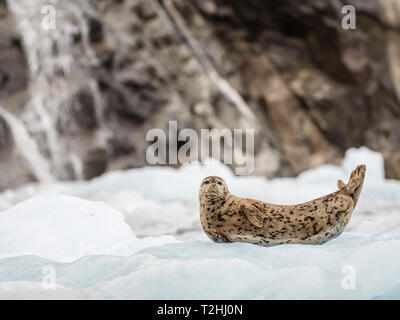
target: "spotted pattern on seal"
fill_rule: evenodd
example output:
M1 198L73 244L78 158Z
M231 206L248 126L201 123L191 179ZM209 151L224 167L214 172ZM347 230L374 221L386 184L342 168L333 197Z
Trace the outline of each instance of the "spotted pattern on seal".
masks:
M348 184L344 184L340 179L338 183L339 190L323 197L299 205L279 205L263 202L258 200L241 198L230 193L226 183L221 177L213 176L204 178L201 184L199 194L201 223L205 232L209 238L216 242L248 242L268 246L286 243L321 244L339 235L348 223L359 197L362 188L366 170L366 165L360 165L352 172Z

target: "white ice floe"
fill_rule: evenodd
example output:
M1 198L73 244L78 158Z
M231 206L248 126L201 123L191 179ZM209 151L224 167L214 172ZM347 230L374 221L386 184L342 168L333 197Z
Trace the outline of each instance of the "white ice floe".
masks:
M48 195L35 197L22 202L11 208L0 213L0 258L25 255L37 255L42 257L59 261L72 261L87 255L129 255L151 243L159 244L161 239L150 239L140 240L135 237L130 227L124 221L122 213L101 202L89 201L70 196L60 195Z
M85 300L90 299L90 295L81 290L76 290L68 288L58 287L60 286L50 289L45 289L41 283L36 282L22 281L16 282L6 282L0 283L0 300Z
M214 162L206 166L186 165L179 169L163 168L146 168L108 173L91 181L70 182L30 185L0 194L0 242L0 298L12 292L11 297L19 297L25 284L31 295L46 299L52 291L42 293L39 286L44 278L43 267L54 266L57 289L52 289L55 297L72 296L95 299L129 299L133 298L164 299L237 299L295 299L352 298L373 299L400 298L400 259L396 258L400 249L400 181L384 180L382 156L365 148L349 149L341 166L325 165L303 173L296 178L285 178L268 180L261 177L235 177L227 167ZM233 194L283 204L304 202L336 190L337 179L347 180L351 171L360 163L367 164L367 174L363 190L349 225L343 234L323 245L285 245L269 247L238 243L230 244L214 244L205 236L200 226L197 196L200 181L207 175L220 175L226 180ZM21 202L26 199L38 195L45 195ZM183 242L178 242L168 235L172 235ZM67 194L75 197L57 195Z
M400 249L400 228L373 236L365 236L347 233L323 245L318 246L306 245L285 245L265 248L260 246L240 243L226 244L217 244L207 241L191 241L152 246L128 257L116 256L87 256L71 263L61 263L47 260L34 256L0 259L0 283L16 283L23 281L30 283L42 283L44 266L53 266L57 287L73 289L75 294L87 294L90 299L356 299L398 299L400 291L400 259L395 259ZM47 289L46 296L53 290L55 299L59 293L53 289ZM4 289L0 284L0 298ZM45 294L38 291L38 298Z

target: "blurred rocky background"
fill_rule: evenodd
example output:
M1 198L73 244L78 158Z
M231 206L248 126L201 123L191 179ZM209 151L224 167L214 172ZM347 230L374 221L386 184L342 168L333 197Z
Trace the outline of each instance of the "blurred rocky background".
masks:
M35 181L89 179L109 170L146 166L145 151L149 143L145 141L145 133L152 128L168 129L168 120L178 120L179 128L256 128L256 147L255 174L270 177L296 175L302 171L324 163L339 163L346 149L363 145L384 154L386 177L400 179L400 0L246 0L92 0L0 0L0 190ZM348 3L356 8L356 30L344 30L341 25L343 15L340 10ZM47 4L56 8L56 29L42 28Z

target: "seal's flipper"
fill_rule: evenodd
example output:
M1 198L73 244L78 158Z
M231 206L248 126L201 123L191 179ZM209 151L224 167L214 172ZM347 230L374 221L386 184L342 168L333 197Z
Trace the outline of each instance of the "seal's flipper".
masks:
M212 240L215 242L219 242L226 243L231 242L227 237L217 230L213 228L211 228L207 233L211 240Z
M366 171L366 166L364 165L359 165L351 174L348 184L345 187L345 193L352 198L354 202L354 206L355 206L357 202L362 189Z
M342 188L345 187L345 184L342 180L338 180L337 185L340 190Z
M240 212L242 212L247 218L250 222L252 224L257 227L263 227L263 213L257 209L254 205L248 203L242 202L240 206Z

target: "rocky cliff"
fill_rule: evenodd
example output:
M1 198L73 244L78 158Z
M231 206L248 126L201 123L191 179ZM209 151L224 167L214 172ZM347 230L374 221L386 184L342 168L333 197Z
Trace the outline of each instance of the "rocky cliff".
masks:
M152 128L168 129L168 120L177 120L179 128L256 128L256 145L255 174L269 177L295 175L306 169L325 163L339 163L347 148L365 145L384 154L387 177L400 179L400 0L321 0L243 1L211 0L146 0L50 1L56 12L55 29L43 28L43 8L49 1L0 0L0 190L36 180L91 178L108 170L145 166L146 132ZM343 30L341 10L345 3L356 7L356 30Z

